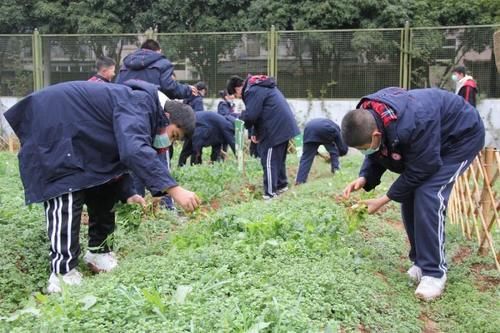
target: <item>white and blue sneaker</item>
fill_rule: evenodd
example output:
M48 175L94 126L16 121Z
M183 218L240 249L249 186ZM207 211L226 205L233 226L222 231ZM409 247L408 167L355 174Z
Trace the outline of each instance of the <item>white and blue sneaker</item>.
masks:
M282 188L277 190L276 193L279 195L284 193L288 191L289 190L288 186L286 186Z
M88 266L94 273L109 272L116 268L118 266L118 262L114 253L113 252L103 253L92 253L88 250L83 259Z
M409 268L407 272L407 274L410 280L415 283L419 283L422 277L422 272L421 268L417 266L415 264Z
M431 301L437 298L442 295L443 291L444 291L447 277L445 273L441 278L437 278L429 276L422 276L421 280L415 292L416 297L425 301Z
M82 282L82 274L75 268L74 268L65 274L59 274L51 273L48 282L47 293L58 293L62 291L62 285L80 285Z

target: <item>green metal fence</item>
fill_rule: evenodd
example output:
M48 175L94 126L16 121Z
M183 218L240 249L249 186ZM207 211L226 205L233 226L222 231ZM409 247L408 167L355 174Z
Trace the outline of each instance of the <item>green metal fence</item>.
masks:
M279 85L287 97L338 98L356 98L385 87L400 85L401 39L402 29L390 29L388 30L356 30L280 32L278 41L277 74Z
M0 35L0 96L24 96L33 90L33 48L33 35Z
M249 73L268 73L268 57L267 32L239 32L237 33L163 34L157 34L157 39L162 47L163 52L175 65L177 79L184 82L192 83L203 81L208 84L209 95L215 96L218 90L223 89L228 78L232 75L238 75L245 77Z
M127 54L137 49L140 45L140 41L141 35L129 34L124 35L41 35L41 56L39 61L42 63L43 80L42 86L46 86L52 84L65 81L78 80L85 80L94 74L96 70L95 65L96 57L104 55L111 57L117 62L119 68L122 57Z
M500 78L495 69L493 49L493 32L500 29L500 25L485 26L418 28L356 30L306 31L262 31L252 32L159 34L149 31L144 34L102 35L43 35L36 32L31 35L0 35L0 96L23 96L32 91L57 82L72 80L84 80L94 74L95 57L102 55L111 56L120 65L124 57L137 49L146 38L156 38L160 43L164 54L174 63L177 80L192 83L202 80L208 83L210 96L216 96L217 91L223 88L228 77L235 74L239 75L267 73L276 77L280 88L288 98L356 98L388 86L401 86L406 88L427 87L441 87L453 90L449 72L457 64L465 65L478 82L481 97L500 98Z
M477 82L481 98L500 98L500 74L496 71L493 49L493 33L500 29L500 25L495 26L455 27L427 28L411 28L410 46L411 64L411 79L410 88L425 87L439 87L453 90L454 86L450 78L453 68L457 65L464 65L470 72Z

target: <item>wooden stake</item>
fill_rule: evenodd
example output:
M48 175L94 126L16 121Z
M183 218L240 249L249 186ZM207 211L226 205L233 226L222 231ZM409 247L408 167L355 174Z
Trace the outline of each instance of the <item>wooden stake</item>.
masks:
M495 200L491 190L492 183L489 180L494 178L495 170L495 147L486 147L484 155L484 161L480 169L480 171L483 177L483 187L481 195L481 205L482 215L484 216L483 227L480 238L481 238L479 253L485 255L488 251L486 243L486 239L488 238L493 223L488 223L491 221L495 221L494 218L498 219L498 215L495 208L496 208Z
M457 180L450 198L449 217L452 223L460 223L462 230L462 234L470 240L473 236L473 230L479 246L479 253L483 255L490 251L493 255L496 267L500 272L500 254L496 252L492 231L494 227L500 225L500 200L497 199L498 193L495 192L494 187L496 180L500 178L500 153L493 148L490 147L479 153L469 167Z
M12 135L9 135L8 140L9 152L13 153L14 151L14 139Z

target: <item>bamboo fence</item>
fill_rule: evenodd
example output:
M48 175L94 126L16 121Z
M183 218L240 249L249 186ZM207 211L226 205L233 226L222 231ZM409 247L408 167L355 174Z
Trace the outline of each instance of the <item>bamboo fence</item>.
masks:
M466 171L458 178L451 195L449 206L449 215L451 223L461 225L462 233L468 240L476 238L479 246L479 254L484 255L490 252L494 259L497 270L500 270L499 258L500 254L495 247L495 233L500 225L499 213L500 207L500 198L495 183L499 177L500 171L500 153L493 147L488 147L481 151Z

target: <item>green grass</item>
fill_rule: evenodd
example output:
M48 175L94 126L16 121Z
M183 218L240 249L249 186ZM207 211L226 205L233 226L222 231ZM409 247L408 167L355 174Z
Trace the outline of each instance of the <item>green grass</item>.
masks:
M397 205L393 204L382 214L373 216L352 215L338 196L346 183L354 178L361 161L356 155L342 159L342 172L332 176L326 163L316 160L309 183L294 188L278 199L268 202L261 201L261 174L259 161L249 160L246 166L246 177L239 176L233 160L224 164L195 166L174 171L179 183L196 192L204 199L204 206L194 213L179 217L169 213L148 212L138 224L133 211L120 209L114 241L120 260L120 267L112 273L93 275L81 264L84 280L82 287L66 289L61 295L43 295L49 271L43 212L39 206L25 207L15 156L4 153L0 155L0 282L0 331L17 332L320 332L354 331L395 332L417 332L432 328L447 332L497 332L500 325L498 275L490 257L476 257L474 244L463 239L457 226L448 226L449 283L444 297L428 305L413 298L414 287L407 282L404 272L408 267L407 247ZM378 192L356 194L357 199L378 196L387 189L395 175L387 175ZM297 160L292 156L289 160L291 180L295 173ZM82 244L86 243L86 228L82 228Z

